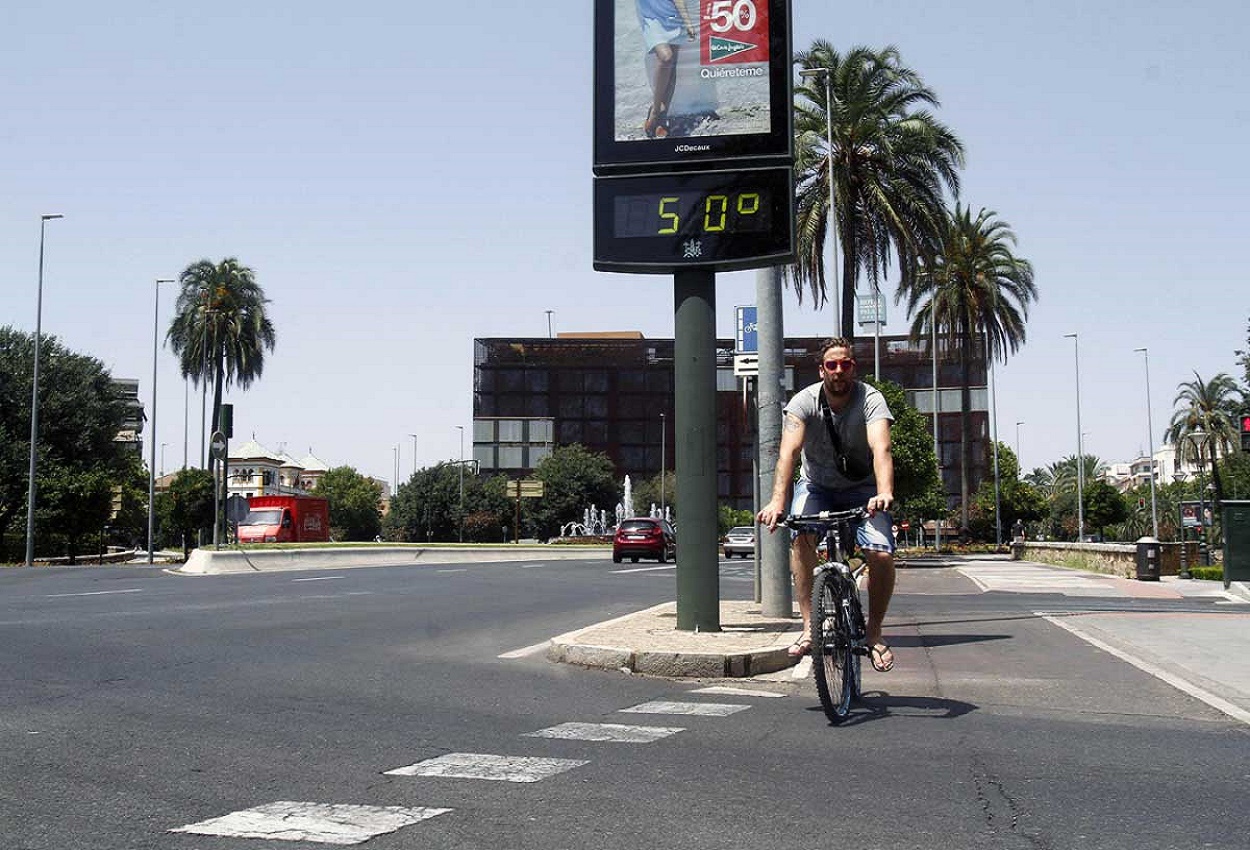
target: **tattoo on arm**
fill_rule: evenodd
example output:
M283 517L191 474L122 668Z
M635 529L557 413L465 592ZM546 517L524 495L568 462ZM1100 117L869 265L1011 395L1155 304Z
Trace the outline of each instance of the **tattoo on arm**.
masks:
M783 424L783 431L788 432L797 431L802 425L799 419L792 415L788 414L784 417Z

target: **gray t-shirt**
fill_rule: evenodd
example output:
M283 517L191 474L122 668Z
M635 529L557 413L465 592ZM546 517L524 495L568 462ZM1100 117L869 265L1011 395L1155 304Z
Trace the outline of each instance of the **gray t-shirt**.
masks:
M834 490L842 490L858 486L875 485L875 474L872 470L872 453L867 441L867 424L883 419L892 422L893 417L883 396L878 390L860 381L855 381L852 397L840 413L830 411L844 453L860 462L869 472L866 478L852 481L841 474L836 465L836 454L820 410L820 395L823 385L819 382L800 390L785 407L784 412L804 421L805 431L801 459L801 477L819 487Z

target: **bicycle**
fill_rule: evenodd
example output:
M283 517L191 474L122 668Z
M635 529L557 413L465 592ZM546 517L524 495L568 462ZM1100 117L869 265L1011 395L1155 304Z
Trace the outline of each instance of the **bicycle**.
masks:
M840 722L848 715L852 702L860 698L862 681L861 658L869 653L866 636L866 626L856 582L866 568L864 564L852 569L847 561L854 547L854 528L868 513L863 507L844 511L825 511L814 514L790 516L781 523L801 533L824 534L827 549L826 560L815 568L813 577L810 639L813 670L822 707L832 723Z

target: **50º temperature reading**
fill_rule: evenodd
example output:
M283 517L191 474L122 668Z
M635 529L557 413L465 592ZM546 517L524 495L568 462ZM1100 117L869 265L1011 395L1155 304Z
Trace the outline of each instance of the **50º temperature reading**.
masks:
M770 231L772 203L765 189L730 193L688 192L654 193L616 196L614 207L614 235L618 238L645 238L742 233L764 233Z

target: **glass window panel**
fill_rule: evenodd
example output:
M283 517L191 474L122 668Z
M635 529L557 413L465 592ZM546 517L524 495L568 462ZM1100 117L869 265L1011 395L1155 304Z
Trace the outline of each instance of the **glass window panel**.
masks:
M606 419L608 415L608 401L606 396L599 396L587 396L585 399L585 415L588 418L601 419Z
M551 411L549 403L549 397L544 394L536 394L528 397L526 404L526 415L533 417L544 417L549 416Z
M654 393L670 393L672 384L672 372L654 370L648 372L646 377L647 387L648 391Z
M559 423L559 444L566 445L583 442L582 433L582 423L575 420L573 421L563 421Z
M594 370L586 372L584 388L586 392L591 392L606 393L609 389L609 383L608 372L604 370Z
M529 434L528 441L531 443L549 443L552 441L553 429L553 422L550 420L540 420L529 422Z
M563 419L578 419L582 418L584 409L584 398L580 395L565 395L560 397L559 402L559 416Z
M526 387L529 392L547 392L549 388L549 373L545 370L531 370L526 372Z
M646 461L646 453L645 449L639 447L625 446L620 449L621 464L626 474L637 475L641 470L645 469Z
M495 447L491 445L476 445L473 449L473 458L478 464L481 469L491 469L495 468Z
M508 394L498 396L498 404L496 414L500 416L508 416L515 417L524 415L526 407L526 401L527 397L523 394Z
M541 461L550 456L551 452L550 446L531 446L528 450L528 466L531 468L537 467Z
M623 444L644 444L646 441L646 423L634 421L626 421L619 423L618 427L619 441Z
M717 389L718 392L727 392L734 391L739 389L738 379L734 374L732 369L719 368L716 373Z
M499 370L497 374L497 388L502 391L523 391L525 388L525 374L522 370L512 369Z
M495 441L494 427L496 423L492 420L486 420L476 419L473 424L473 441L476 443L491 443Z
M559 389L563 392L581 392L583 389L583 377L581 371L571 370L559 372Z
M585 424L584 434L586 443L589 445L601 446L607 443L607 423L600 421L587 421Z
M520 469L524 467L524 448L517 446L500 446L498 450L498 468L503 469Z
M523 422L516 420L500 420L498 423L498 442L503 443L518 443L523 441Z
M646 386L645 374L641 372L627 369L619 373L618 378L618 387L623 392L636 392L645 390Z

